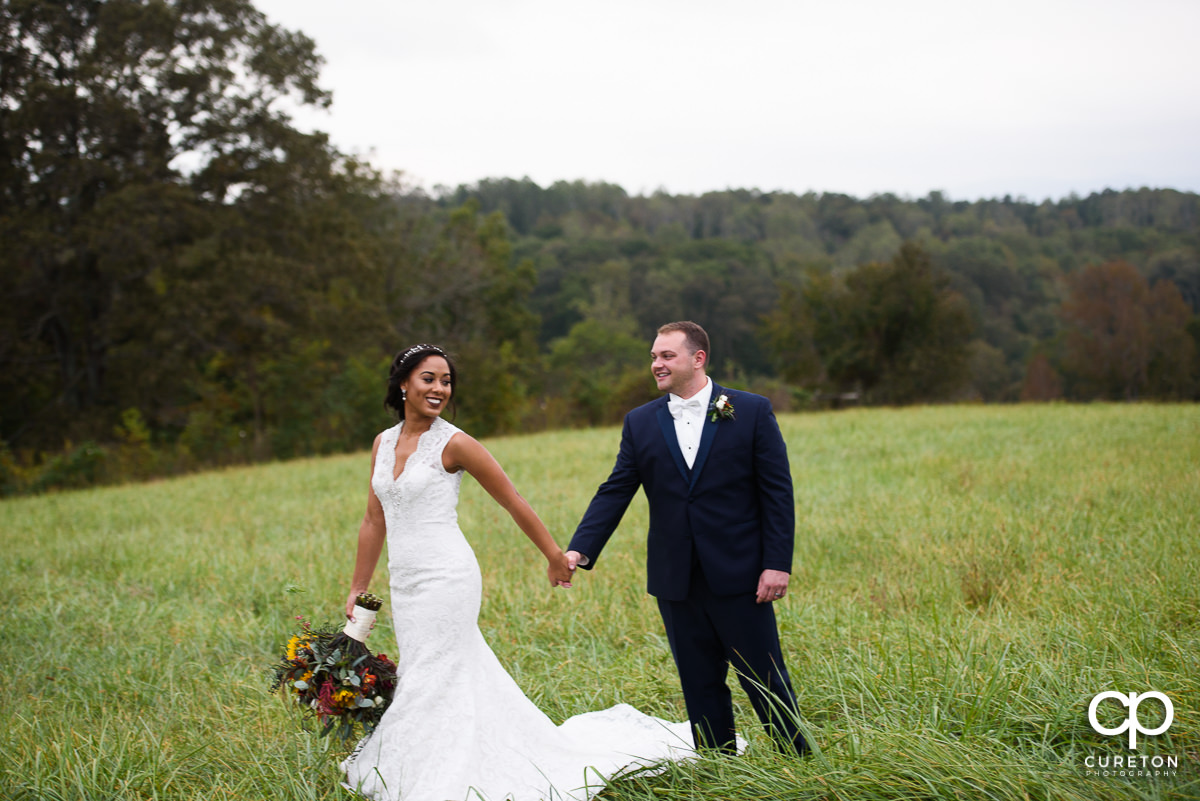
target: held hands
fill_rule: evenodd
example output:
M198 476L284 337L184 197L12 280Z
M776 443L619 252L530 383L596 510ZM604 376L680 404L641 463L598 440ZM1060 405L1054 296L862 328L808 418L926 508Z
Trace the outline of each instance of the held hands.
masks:
M767 603L781 600L786 593L790 575L786 572L777 570L765 569L760 576L756 596L756 603Z
M566 560L566 565L572 577L578 566L588 564L588 557L574 550L568 550L564 555ZM572 586L570 582L561 582L558 586L562 586L568 588Z
M574 563L570 560L568 554L559 553L557 555L548 559L549 563L547 573L552 587L572 588L571 580L575 569Z

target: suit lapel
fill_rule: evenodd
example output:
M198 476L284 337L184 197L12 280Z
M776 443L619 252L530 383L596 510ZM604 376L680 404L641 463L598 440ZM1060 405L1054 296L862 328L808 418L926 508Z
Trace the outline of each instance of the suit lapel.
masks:
M690 486L694 484L704 466L713 441L716 435L719 425L719 421L713 421L711 413L706 410L700 443L690 476ZM718 399L724 390L713 381L710 403Z
M689 471L678 442L675 430L674 419L671 415L665 400L657 411L657 418L666 443L675 463L678 468L685 483L690 483Z

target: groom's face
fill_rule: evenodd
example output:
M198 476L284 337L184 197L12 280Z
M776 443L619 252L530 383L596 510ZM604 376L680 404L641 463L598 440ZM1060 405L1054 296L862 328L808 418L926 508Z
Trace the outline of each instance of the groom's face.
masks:
M657 387L660 391L673 393L688 398L702 387L705 375L703 371L704 356L703 351L689 352L685 334L681 331L671 331L657 337L652 346L652 371Z

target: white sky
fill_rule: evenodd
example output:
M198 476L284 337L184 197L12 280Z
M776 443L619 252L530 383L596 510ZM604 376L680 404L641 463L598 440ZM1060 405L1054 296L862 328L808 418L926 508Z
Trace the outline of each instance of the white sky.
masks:
M559 179L613 182L633 193L693 193L730 188L923 196L935 189L962 200L1011 195L1032 200L1140 186L1200 191L1200 0L753 0L717 2L708 0L424 0L255 0L271 20L311 36L326 61L321 85L333 91L332 113L296 115L302 125L328 131L337 146L429 189L493 177L530 178L545 187Z

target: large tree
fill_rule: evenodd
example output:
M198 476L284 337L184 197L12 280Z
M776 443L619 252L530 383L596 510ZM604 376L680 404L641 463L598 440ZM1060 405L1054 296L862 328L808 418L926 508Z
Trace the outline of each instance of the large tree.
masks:
M1190 310L1174 283L1162 278L1151 288L1144 276L1132 265L1122 259L1090 266L1068 277L1069 293L1060 310L1067 327L1065 369L1076 381L1075 395L1131 400L1147 397L1177 399L1190 398L1194 391L1194 342L1188 331Z
M141 355L164 323L159 309L184 306L183 298L169 299L189 272L206 270L213 254L234 247L212 239L228 229L230 208L308 192L327 175L332 156L323 138L294 130L281 100L323 105L330 99L316 84L320 62L311 39L270 24L247 0L5 0L0 8L0 228L4 313L0 341L0 437L42 447L76 431L84 433L125 403L130 375L164 366L146 364ZM321 169L299 168L300 163L311 165L314 154L322 154ZM259 303L254 312L269 318L269 303ZM128 356L123 367L113 362L124 347Z
M945 399L952 396L968 379L971 320L963 297L949 289L946 277L935 272L927 254L914 243L905 243L890 262L873 262L862 265L839 278L816 270L810 273L802 289L782 287L780 306L765 319L764 333L784 377L815 389L862 392L868 402L898 404Z

